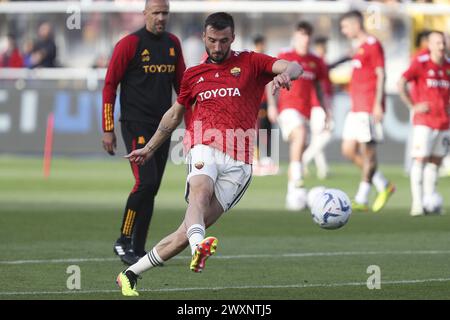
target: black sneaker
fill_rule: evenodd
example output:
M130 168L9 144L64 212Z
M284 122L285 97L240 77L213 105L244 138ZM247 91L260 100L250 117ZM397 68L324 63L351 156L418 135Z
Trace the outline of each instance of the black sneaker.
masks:
M141 256L135 253L133 249L129 249L123 254L125 255L121 255L120 258L124 264L128 265L132 265L136 263L141 257Z
M126 251L130 248L131 244L131 238L130 238L121 237L117 239L113 247L113 251L116 255L121 256L125 255Z

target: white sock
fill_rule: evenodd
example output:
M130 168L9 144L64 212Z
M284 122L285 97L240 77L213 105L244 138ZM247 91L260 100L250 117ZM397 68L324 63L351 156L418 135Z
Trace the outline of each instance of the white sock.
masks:
M411 166L410 179L411 190L412 198L412 203L413 207L418 208L422 208L423 204L422 205L423 191L423 183L424 163L414 160Z
M378 192L383 192L388 184L388 181L384 176L381 171L377 170L374 174L372 179L372 183L373 183Z
M322 152L317 153L314 159L317 171L317 175L320 177L324 177L327 175L328 171L328 166L324 151L320 151Z
M154 248L143 257L139 259L136 263L129 267L126 271L132 271L134 274L139 275L153 267L160 266L162 265L164 261L162 260L156 250L156 248Z
M311 141L310 145L308 147L304 152L302 160L305 165L308 165L319 153L323 152L324 149L331 139L331 133L328 131L324 131L322 132L317 134L312 134Z
M195 225L190 226L187 231L187 235L191 247L191 251L192 255L193 255L197 246L205 237L205 228L203 225L197 224L193 224Z
M299 161L291 161L289 165L289 181L294 183L299 181L303 180L303 166L301 162Z
M365 181L361 181L359 187L358 191L355 197L355 201L358 203L362 204L366 204L368 203L368 199L371 188L371 184L370 183Z
M313 136L309 145L304 152L302 158L302 163L306 166L310 165L309 164L314 158L317 152L317 148L314 137Z
M435 191L438 174L438 167L435 163L427 162L424 168L423 175L423 192L424 196L433 194Z

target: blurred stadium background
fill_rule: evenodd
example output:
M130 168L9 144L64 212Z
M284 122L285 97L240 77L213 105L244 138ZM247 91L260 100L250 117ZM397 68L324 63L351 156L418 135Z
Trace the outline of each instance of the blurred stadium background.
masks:
M326 36L329 40L327 62L332 63L349 52L349 45L340 32L338 25L339 15L355 7L365 13L368 30L380 39L385 49L387 68L387 113L384 124L386 140L380 148L379 158L388 175L397 181L399 191L382 216L354 216L344 232L326 233L313 225L308 215L297 216L283 211L285 176L255 179L253 186L236 210L212 231L225 239L221 253L226 257L211 262L221 280L205 273L205 279L213 286L240 289L236 291L184 290L178 287L195 287L194 275L187 275L182 280L178 274L187 267L178 259L155 278L141 282L143 287L156 289L143 297L160 298L221 298L226 299L291 298L450 298L448 288L450 276L443 266L450 264L448 233L450 222L448 214L436 219L412 220L409 216L409 180L404 176L405 146L409 131L409 116L396 91L396 83L416 49L415 38L424 29L436 29L450 33L450 1L171 1L171 15L168 30L181 37L185 59L189 65L196 64L203 52L200 36L203 19L214 10L232 12L236 20L235 50L253 49L252 38L257 34L266 35L269 54L275 55L290 43L290 36L296 23L302 19L312 22L316 36ZM0 66L0 269L10 281L0 292L0 298L62 298L59 293L67 291L65 267L73 263L82 265L84 294L77 298L116 298L113 277L122 267L111 252L124 202L132 183L129 167L123 159L106 155L101 146L101 92L109 56L115 43L126 34L142 27L144 1L123 0L109 1L84 0L77 2L51 1L0 1L0 55L8 48L8 36L14 38L24 60L23 69ZM179 223L185 206L182 197L184 186L184 167L169 165L160 193L148 247ZM342 162L338 142L327 148L328 158L333 162L332 175L327 183L310 178L307 186L325 184L353 193L359 178L356 169ZM339 142L345 113L349 108L347 86L351 69L349 63L332 70L331 78L336 89L333 103L336 126L333 139ZM51 66L34 66L40 57L33 56L32 46L39 42L40 26L48 22L53 31L57 54ZM371 264L382 265L389 273L385 277L391 288L378 294L365 288L365 268ZM42 176L42 162L48 117L54 113L53 167L51 177L45 181ZM234 246L239 244L243 260L246 254L261 256L240 267L232 259ZM442 178L439 189L445 198L448 212L450 181ZM303 259L300 264L274 264L271 253L281 259ZM281 160L287 160L287 147L282 143ZM126 153L120 138L118 155ZM260 228L250 228L257 219ZM227 271L218 267L224 263Z
M78 2L25 1L0 1L0 52L6 51L8 34L13 36L26 64L32 69L0 68L0 139L1 153L40 154L43 149L47 116L52 111L55 116L54 153L58 155L104 155L99 146L101 91L109 56L116 42L126 34L139 28L143 23L142 11L143 1L124 0L108 1L83 0ZM236 33L235 50L253 49L252 38L257 34L266 35L269 54L277 55L281 48L289 46L291 34L295 24L301 19L309 20L315 26L315 36L325 36L329 39L327 61L331 63L348 54L349 45L340 32L338 25L339 16L351 8L357 8L365 11L367 28L383 42L386 56L388 105L385 125L386 141L381 148L381 160L396 164L403 161L406 139L409 133L408 114L398 97L395 84L407 66L411 55L415 50L415 38L420 31L427 29L450 30L450 1L379 1L366 2L362 1L172 1L169 29L182 39L185 59L188 65L193 65L199 60L203 52L203 46L200 41L202 22L208 13L219 10L232 12L236 20ZM346 85L350 76L351 65L347 63L332 70L331 78L336 87L334 102L336 122L335 138L339 139L342 129L343 118L349 107ZM34 67L32 46L40 41L40 27L45 22L49 23L53 30L57 50L53 68ZM341 161L338 148L331 146L328 150L328 155L332 161Z

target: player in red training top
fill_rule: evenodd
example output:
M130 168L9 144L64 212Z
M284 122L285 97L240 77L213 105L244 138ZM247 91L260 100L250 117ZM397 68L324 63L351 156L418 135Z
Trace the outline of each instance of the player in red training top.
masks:
M308 123L310 118L312 105L311 96L316 90L321 101L320 105L327 109L328 103L323 101L322 91L320 82L327 77L325 68L320 58L310 52L310 39L314 28L307 22L299 22L293 36L293 48L280 53L278 57L290 61L294 61L300 64L305 71L298 80L292 82L292 89L288 91L281 91L278 98L278 121L282 134L284 140L289 142L289 158L288 181L286 200L286 208L289 210L302 210L305 206L305 198L306 191L304 188L302 158L306 146L308 133ZM272 110L270 113L272 118L274 113Z
M382 123L384 112L384 86L385 78L383 49L379 41L365 31L363 15L358 11L350 11L342 16L340 21L342 33L350 40L359 44L353 57L353 69L350 86L351 110L346 117L343 132L342 154L363 170L358 191L353 201L352 206L355 211L368 211L368 199L372 184L376 187L378 194L376 199L372 206L374 212L380 211L395 190L395 186L386 179L377 167L376 145L383 140Z
M411 155L414 160L411 168L410 175L412 198L412 205L410 215L415 216L424 215L424 204L435 192L438 175L438 170L444 156L448 153L450 142L450 63L445 56L445 38L442 32L434 31L429 34L429 53L419 56L412 62L408 69L403 75L399 82L399 89L401 98L413 113L413 135ZM416 101L412 100L407 88L407 82L415 82Z
M144 148L133 151L127 157L134 163L141 164L148 160L159 146L166 140L182 120L186 107L195 103L193 115L185 136L189 173L187 177L186 197L189 202L185 217L178 229L159 242L148 254L118 276L117 281L124 295L137 296L136 283L138 275L151 268L159 265L181 252L190 244L192 255L190 269L195 272L203 271L206 259L216 251L217 241L215 237L205 237L205 229L217 221L224 212L230 210L242 197L250 182L251 176L252 150L251 146L255 135L255 126L261 97L266 84L272 80L275 92L280 88L290 88L292 80L298 78L302 71L301 67L297 64L253 52L235 52L231 50L231 45L234 40L234 22L232 16L220 11L207 17L204 27L203 40L209 57L206 63L188 69L184 74L178 99L163 117L155 134Z
M419 56L429 53L428 46L428 36L430 31L426 29L417 34L415 41L415 45L416 51L412 54L410 62L411 63ZM409 173L411 168L412 161L410 155L411 146L412 142L412 128L411 128L407 138L405 150L404 164L405 172ZM416 101L416 84L413 80L409 84L409 94L414 104Z
M328 123L326 123L326 114L323 109L320 102L316 91L314 90L311 97L311 111L310 126L311 138L308 146L303 155L302 163L303 162L305 172L307 173L308 165L313 159L316 167L316 174L319 179L326 179L329 172L329 168L324 150L332 138L331 107L329 110L329 116ZM325 96L331 102L333 91L332 84L329 75L329 68L325 62L325 58L327 53L327 45L328 39L324 37L319 37L314 40L314 52L320 59L322 63L325 75L321 82L321 87Z

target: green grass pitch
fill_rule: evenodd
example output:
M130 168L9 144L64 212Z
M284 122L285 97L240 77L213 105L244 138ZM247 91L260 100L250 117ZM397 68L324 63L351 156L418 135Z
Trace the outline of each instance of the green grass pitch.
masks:
M446 202L444 216L409 217L410 196L408 179L399 166L381 166L386 175L397 184L397 191L382 213L353 213L348 224L341 229L332 231L323 230L314 224L308 211L290 212L283 210L286 182L285 173L275 177L255 177L248 191L236 208L222 217L207 233L219 238L218 254L211 258L203 274L189 272L189 254L187 250L160 268L155 268L144 274L138 285L141 295L139 299L422 299L450 299L450 178L441 178L438 187ZM42 179L42 160L29 158L0 157L0 269L3 281L0 290L0 299L123 299L115 284L115 277L125 266L113 255L112 246L119 233L124 203L132 185L131 173L126 160L83 160L55 159L49 180ZM147 245L148 250L160 239L178 226L182 219L186 205L183 199L185 175L185 166L168 165L158 197ZM359 180L359 173L353 166L340 164L332 166L332 177L326 181L319 181L312 177L307 179L307 186L324 185L341 189L353 196ZM69 290L67 268L72 265L79 266L81 273L81 290ZM381 289L369 290L366 284L370 275L366 270L373 265L379 266L381 274Z

